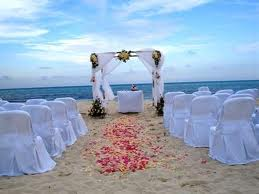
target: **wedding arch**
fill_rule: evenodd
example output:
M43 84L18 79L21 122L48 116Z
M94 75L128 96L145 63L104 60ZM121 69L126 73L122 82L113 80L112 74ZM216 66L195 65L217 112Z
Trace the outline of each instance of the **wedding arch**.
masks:
M145 66L149 72L152 76L152 96L155 107L163 96L164 88L164 84L161 73L161 68L164 62L164 55L160 51L152 49L143 49L145 50L133 51L129 51L123 50L119 52L91 53L90 60L92 64L92 79L91 77L92 87L93 99L100 99L105 106L109 100L113 100L115 97L112 90L110 85L106 77L117 67L123 62L125 63L132 57L137 57ZM101 90L101 85L103 90Z

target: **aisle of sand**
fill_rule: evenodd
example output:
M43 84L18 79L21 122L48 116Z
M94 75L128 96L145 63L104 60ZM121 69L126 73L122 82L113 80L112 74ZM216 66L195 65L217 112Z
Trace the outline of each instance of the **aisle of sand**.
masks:
M0 177L0 193L6 194L19 193L24 193L28 194L35 193L39 194L56 193L80 194L87 193L151 193L229 193L227 194L236 193L259 193L259 162L253 163L248 165L228 166L212 160L208 156L208 149L202 148L194 148L186 146L182 140L168 136L163 127L162 121L162 117L157 117L150 102L145 101L145 113L133 115L145 126L145 130L149 130L151 135L156 135L158 138L153 140L164 146L164 161L161 160L161 165L141 171L124 175L117 173L113 175L105 176L99 173L95 164L95 158L83 159L82 154L85 146L88 142L101 137L100 131L103 126L116 118L120 118L121 114L117 113L115 103L110 104L108 110L108 116L104 119L91 119L86 114L91 103L84 101L79 101L80 110L89 128L89 133L85 136L80 138L74 145L67 149L61 158L56 159L57 165L53 171L44 174L16 177ZM177 157L167 159L167 155L173 155Z

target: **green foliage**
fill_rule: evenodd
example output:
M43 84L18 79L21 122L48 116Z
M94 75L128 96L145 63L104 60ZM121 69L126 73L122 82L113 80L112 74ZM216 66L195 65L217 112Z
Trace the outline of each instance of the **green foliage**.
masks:
M92 104L92 108L89 111L89 116L97 118L104 118L106 114L105 108L103 106L102 108L101 100L99 99L95 99L97 100L94 100Z
M156 108L156 112L158 116L163 116L164 101L164 99L162 96L157 104Z

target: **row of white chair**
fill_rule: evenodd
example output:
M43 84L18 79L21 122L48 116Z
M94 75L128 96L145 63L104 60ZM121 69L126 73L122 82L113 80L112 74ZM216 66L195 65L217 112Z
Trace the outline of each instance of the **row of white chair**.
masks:
M24 173L31 174L44 172L52 169L55 165L55 162L48 156L56 157L61 156L66 147L73 144L79 136L83 135L88 131L84 121L77 109L76 101L71 98L60 98L53 101L47 101L43 99L38 99L28 100L26 104L20 103L4 103L0 109L0 147L5 148L6 149L0 149L0 155L1 157L8 154L8 157L0 162L0 175L6 175L11 176L20 175ZM26 162L26 158L24 158L22 153L26 153L25 156L34 160L34 163ZM18 139L14 144L13 139L14 137ZM33 152L31 152L31 149L36 151L37 155ZM36 141L36 145L32 143Z
M249 94L253 96L255 98L259 98L259 90L256 88L252 89L246 89L237 91L236 94ZM199 87L197 92L194 92L194 94L199 96L202 95L211 95L212 93L209 89L208 87L204 86L200 87ZM234 94L234 90L230 89L223 89L225 90L220 90L216 92L216 94L221 93L226 93L231 95Z
M256 130L251 120L252 114L255 108L255 101L250 97L245 97L229 99L224 102L219 114L218 113L220 102L216 96L205 96L195 97L191 93L174 96L172 116L170 120L169 127L170 133L174 136L180 138L184 138L184 142L189 145L195 147L210 147L210 156L224 163L231 164L242 164L257 160L259 160L259 147L258 143L259 139L259 124Z
M218 97L220 100L221 104L228 98L248 97L253 97L251 98L256 99L257 97L257 92L259 95L259 90L257 89L249 89L237 91L234 95L234 91L231 89L224 89L226 90L221 90L217 91L214 95ZM169 92L165 94L164 114L164 126L167 130L169 127L169 120L171 115L172 109L172 101L175 95L184 94L184 92L179 91L177 92ZM198 91L193 93L193 95L198 96L209 96L213 94L208 90L208 87L202 87L198 89L200 90Z

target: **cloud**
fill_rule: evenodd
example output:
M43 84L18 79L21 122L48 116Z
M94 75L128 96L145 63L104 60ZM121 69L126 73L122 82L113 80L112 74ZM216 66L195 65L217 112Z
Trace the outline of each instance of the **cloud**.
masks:
M11 78L9 76L5 75L0 75L0 80L11 80Z
M191 54L197 53L197 50L203 49L206 45L207 47L207 43L181 43L183 44L171 45L158 45L154 47L157 48L165 53L185 53L190 54L191 51Z
M148 16L155 15L184 11L186 11L196 7L207 3L211 1L212 0L180 0L176 1L168 0L159 0L161 1L155 0L141 0L143 1L135 0L130 0L129 2L124 4L124 5L116 7L115 10L116 11L122 16L129 16L135 14L140 14Z
M39 69L45 70L52 69L52 67L46 66L41 66L43 67L39 67Z
M8 24L1 24L0 22L0 38L9 39L13 39L31 37L35 37L43 35L47 33L48 33L48 31L47 29L43 29L31 26L22 25Z
M190 56L197 55L197 52L193 50L189 50L185 53Z
M251 42L249 43L243 44L234 48L235 51L239 53L259 53L259 42Z
M46 9L49 2L49 0L12 0L4 1L6 0L1 0L0 3L0 21L11 19L34 19L38 17L38 14L42 12Z

